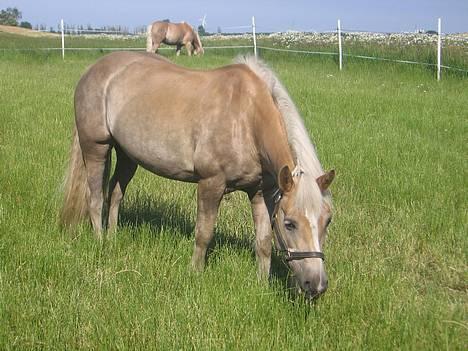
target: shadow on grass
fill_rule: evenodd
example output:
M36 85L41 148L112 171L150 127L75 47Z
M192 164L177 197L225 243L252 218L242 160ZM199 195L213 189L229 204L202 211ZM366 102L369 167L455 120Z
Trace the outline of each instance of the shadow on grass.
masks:
M135 202L122 208L119 219L120 225L127 226L135 228L144 225L150 228L151 234L155 237L159 235L163 229L170 228L175 234L174 239L176 240L177 236L187 239L194 240L195 224L193 216L189 211L174 202L166 202L159 200L147 198L138 198ZM246 238L237 238L221 231L215 229L215 234L208 251L208 261L210 255L214 252L216 247L228 246L236 250L250 250L252 247L251 242Z
M147 196L139 196L137 199L121 207L119 218L119 225L135 228L142 226L146 226L150 228L151 234L156 238L164 228L169 228L175 233L174 240L177 240L177 236L187 239L194 240L194 234L195 226L194 215L188 210L175 202L162 201L161 199L154 199ZM216 230L213 240L210 245L207 255L207 265L211 260L216 258L217 252L216 248L223 247L229 247L236 251L249 251L254 262L255 258L254 246L251 240L245 237L239 238L228 234L220 230ZM288 282L289 273L288 268L273 251L272 257L271 272L271 277L281 283L284 288L291 292Z

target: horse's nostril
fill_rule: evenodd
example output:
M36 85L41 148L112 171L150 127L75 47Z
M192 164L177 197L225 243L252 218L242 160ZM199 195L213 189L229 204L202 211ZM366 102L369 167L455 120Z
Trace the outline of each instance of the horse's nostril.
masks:
M313 297L317 295L318 293L318 292L315 287L313 287L311 282L310 281L306 281L302 284L304 285L304 290L308 296Z

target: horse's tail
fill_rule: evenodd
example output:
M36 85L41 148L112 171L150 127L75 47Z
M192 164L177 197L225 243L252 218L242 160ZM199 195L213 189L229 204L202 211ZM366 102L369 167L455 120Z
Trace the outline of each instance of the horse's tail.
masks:
M147 33L146 50L148 52L152 52L153 41L152 38L152 28L153 24L151 24L147 26Z
M63 204L60 212L59 223L62 228L69 228L79 223L88 215L87 204L87 200L89 195L89 191L87 183L86 171L81 148L79 141L77 130L75 125L73 132L73 140L70 153L68 169L65 175L64 184L63 188L64 192Z

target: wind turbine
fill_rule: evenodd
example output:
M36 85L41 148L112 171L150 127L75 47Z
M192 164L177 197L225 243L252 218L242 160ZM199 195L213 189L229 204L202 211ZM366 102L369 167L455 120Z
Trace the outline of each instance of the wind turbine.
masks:
M204 30L205 28L207 23L206 20L207 15L206 13L203 17L203 18L198 19L201 21L201 25L203 28Z

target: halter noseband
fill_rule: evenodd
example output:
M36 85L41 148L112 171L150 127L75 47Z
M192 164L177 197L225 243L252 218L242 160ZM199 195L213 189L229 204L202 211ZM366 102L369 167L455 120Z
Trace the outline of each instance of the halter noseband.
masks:
M307 258L321 258L324 262L325 258L323 252L313 251L297 251L288 248L284 239L284 232L283 228L279 223L279 216L280 208L279 203L282 197L281 191L280 193L279 189L275 195L275 208L273 214L271 223L275 238L276 247L278 252L282 254L284 259L288 262L294 260L299 260Z

